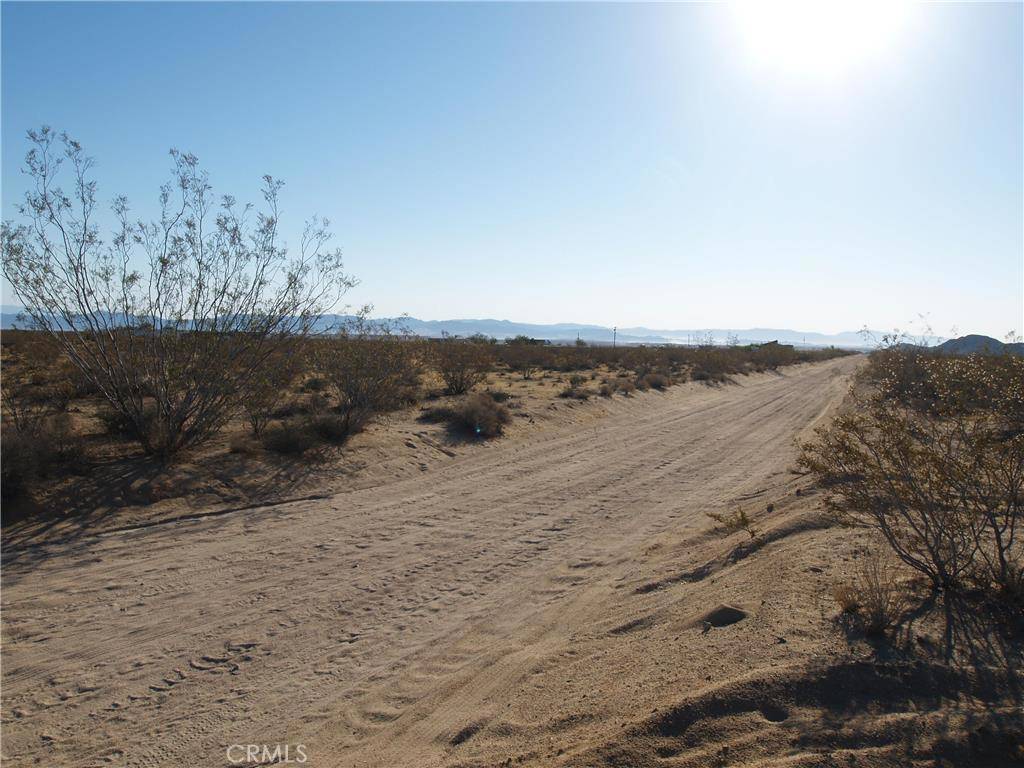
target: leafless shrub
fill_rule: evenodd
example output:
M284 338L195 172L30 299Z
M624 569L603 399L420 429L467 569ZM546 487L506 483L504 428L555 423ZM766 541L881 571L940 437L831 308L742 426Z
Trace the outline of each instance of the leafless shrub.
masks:
M886 550L873 548L861 561L853 581L833 586L833 597L844 613L855 616L866 635L882 635L897 623L908 605L907 590L898 577L898 573Z
M127 200L118 196L112 207L118 226L109 243L102 242L95 220L97 186L89 176L93 163L79 143L46 127L27 134L33 146L25 158L25 170L34 182L19 210L26 223L2 225L3 272L36 328L46 331L114 409L132 423L145 450L164 457L203 441L219 430L249 391L254 378L274 353L308 333L325 308L332 306L354 281L343 273L340 252L327 250L328 222L314 219L307 225L298 255L291 259L278 241L278 194L282 183L264 176L264 194L267 210L250 223L250 205L239 208L229 195L217 205L206 175L193 155L172 151L173 180L161 188L159 222L132 221ZM66 192L60 187L59 171L63 162L72 168L72 189ZM148 402L156 408L154 420L145 415Z

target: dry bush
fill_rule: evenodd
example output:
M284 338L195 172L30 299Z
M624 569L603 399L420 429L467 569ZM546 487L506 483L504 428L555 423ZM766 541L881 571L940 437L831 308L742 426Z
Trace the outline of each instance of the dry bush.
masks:
M900 582L898 572L886 550L875 546L861 561L852 582L834 585L833 596L842 611L855 617L865 634L879 636L897 623L908 606L907 588Z
M583 401L587 400L594 394L592 390L584 387L575 387L569 384L558 393L559 398L573 399Z
M876 528L903 562L927 576L935 588L954 588L974 585L1019 600L1024 596L1024 542L1021 519L1024 502L1024 432L1018 419L1024 394L1024 359L987 357L951 358L929 356L908 362L891 349L872 362L867 374L870 392L854 397L853 408L818 433L818 442L803 446L800 464L817 475L827 489L826 504L845 522Z
M215 197L196 157L172 150L173 180L161 188L159 220L147 224L132 220L126 198L116 197L113 204L114 233L104 242L96 225L97 185L89 176L93 163L77 142L46 127L28 134L32 147L25 159L25 171L33 182L19 210L24 224L3 224L0 241L4 274L35 328L46 332L110 406L128 420L145 450L165 458L208 439L235 413L271 356L307 334L324 312L355 282L343 273L339 250L328 250L328 222L315 219L307 224L297 256L290 257L279 241L278 198L281 183L264 176L265 212L253 217L248 206L238 207L231 196ZM61 187L61 164L71 167L71 185L66 193ZM153 418L145 411L152 404Z
M710 512L706 513L708 517L715 521L718 527L723 530L725 535L729 535L738 531L745 531L752 540L759 534L753 523L745 511L740 506L735 509L728 513L716 513Z
M672 384L671 380L666 374L655 372L645 374L642 378L645 389L649 388L657 390L663 390L668 388Z
M450 394L463 394L485 380L493 364L492 345L457 339L445 339L433 345L433 361L446 386L446 391Z
M337 413L341 416L341 425L347 435L362 431L375 414L392 410L402 405L408 398L407 390L414 386L420 374L416 356L419 348L416 342L395 332L389 327L358 321L332 339L318 340L316 347L317 369L330 385L338 399Z
M261 442L266 449L281 454L295 456L301 455L313 448L318 442L317 436L310 427L309 421L304 419L294 419L269 425L262 433Z
M531 379L539 369L543 368L548 358L540 343L525 337L518 337L506 341L506 346L500 350L500 358L511 370L520 374L525 381Z
M510 422L511 416L507 408L499 403L488 393L479 393L469 397L465 401L454 406L440 406L423 409L417 420L427 423L447 423L452 431L477 437L495 437L501 434L504 426Z
M37 479L86 471L87 461L84 443L80 436L73 434L67 414L57 414L33 424L31 431L22 433L16 430L5 430L0 443L0 490L4 499L14 499L24 494Z
M494 437L501 434L504 426L511 420L510 413L506 407L496 402L487 393L481 393L470 397L463 403L455 409L456 423L469 432L479 437Z
M290 387L302 366L304 359L295 348L284 348L267 360L267 364L254 373L246 396L242 403L242 407L254 436L260 437L272 417L288 395Z

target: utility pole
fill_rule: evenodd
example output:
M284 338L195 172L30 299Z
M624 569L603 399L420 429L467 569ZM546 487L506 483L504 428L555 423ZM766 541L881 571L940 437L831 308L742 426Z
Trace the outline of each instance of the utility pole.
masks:
M617 338L617 326L613 328L613 348L617 347L616 346Z

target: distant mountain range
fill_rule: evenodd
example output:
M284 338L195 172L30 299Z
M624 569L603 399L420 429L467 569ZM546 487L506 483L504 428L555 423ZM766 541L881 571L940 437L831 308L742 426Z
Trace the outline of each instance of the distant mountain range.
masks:
M476 334L502 339L523 335L556 343L574 342L577 338L587 342L611 344L614 338L620 344L636 344L697 343L710 336L718 344L726 343L730 338L736 338L741 343L758 343L772 341L810 347L836 346L856 348L865 348L871 346L858 331L834 334L765 328L737 329L705 328L665 330L642 327L621 327L617 329L599 325L572 323L538 324L491 319L422 320L410 317L391 319L414 334L426 337L439 337L445 334L464 337ZM338 321L342 319L336 316L330 320Z
M589 343L610 344L614 339L621 344L696 344L710 337L716 344L723 344L734 338L741 344L773 341L805 347L823 347L832 346L865 350L874 346L874 339L881 339L882 332L869 331L867 337L861 331L849 331L833 334L772 328L727 329L723 328L702 328L669 330L630 326L616 329L600 325L571 323L539 324L490 319L423 320L411 317L380 319L376 322L389 322L402 327L413 334L425 337L440 337L444 334L465 337L480 334L501 340L521 335L558 343L571 343L579 339ZM0 309L0 329L14 328L21 307L4 305ZM323 330L341 325L354 318L348 315L326 315L317 326ZM995 350L1002 343L982 336L968 336L963 339L987 339ZM941 337L928 337L928 344L943 342Z

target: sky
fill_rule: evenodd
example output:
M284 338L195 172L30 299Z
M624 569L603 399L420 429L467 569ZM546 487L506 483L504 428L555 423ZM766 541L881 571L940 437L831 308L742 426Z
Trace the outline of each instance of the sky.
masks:
M310 214L329 217L349 271L362 282L345 299L353 305L372 303L378 316L406 314L423 319L484 318L665 328L770 327L826 332L931 326L937 334L1024 332L1023 6L1019 3L784 5L644 4L2 3L2 216L13 221L27 180L20 172L27 129L48 124L77 138L95 159L101 200L127 194L137 215L155 216L159 185L169 178L171 146L198 154L216 191L255 202L263 173L281 177L283 229L292 244Z

